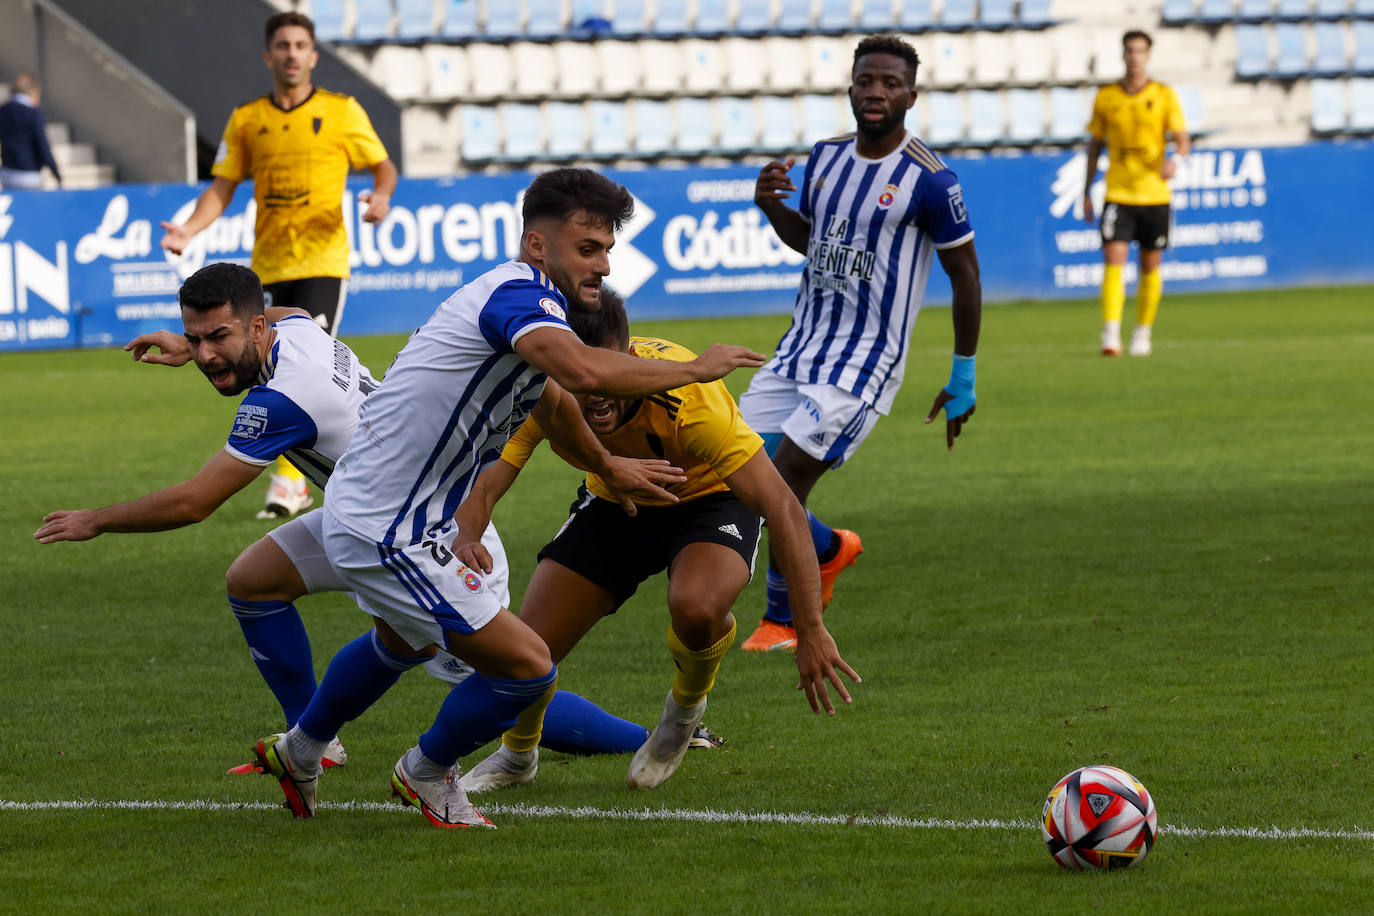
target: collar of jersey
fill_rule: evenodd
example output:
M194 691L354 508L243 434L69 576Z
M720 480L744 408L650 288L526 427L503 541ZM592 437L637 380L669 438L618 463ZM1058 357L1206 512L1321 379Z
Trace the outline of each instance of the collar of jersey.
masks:
M278 104L273 93L269 93L267 97L270 104L279 111L288 114L296 111L303 107L312 100L318 89L317 85L312 87L311 93L307 97L294 107L289 109L285 108Z

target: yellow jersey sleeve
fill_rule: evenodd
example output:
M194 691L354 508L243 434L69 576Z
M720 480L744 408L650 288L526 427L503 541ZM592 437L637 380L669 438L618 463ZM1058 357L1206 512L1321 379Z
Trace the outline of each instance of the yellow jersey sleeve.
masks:
M525 420L508 441L501 454L500 460L522 470L537 447L546 436L533 416Z
M345 125L341 139L351 167L355 170L372 167L389 158L387 151L375 131L365 111L355 98L347 96L347 102L344 109Z
M718 380L713 382L693 385L690 397L685 397L678 415L677 441L682 448L708 465L716 476L723 480L741 468L763 445L762 438L745 423L736 403L723 382Z
M1186 133L1187 128L1181 105L1176 92L1172 87L1164 87L1167 97L1164 125L1164 129L1176 138L1180 135Z
M239 107L233 111L225 127L211 171L212 176L226 179L237 184L249 176L251 169L251 159L248 149L242 139L243 108Z

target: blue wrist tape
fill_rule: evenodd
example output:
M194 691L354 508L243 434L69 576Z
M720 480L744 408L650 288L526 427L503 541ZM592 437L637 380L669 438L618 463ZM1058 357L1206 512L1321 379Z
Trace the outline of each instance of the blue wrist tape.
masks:
M964 415L976 404L975 379L976 356L964 356L957 354L953 355L950 379L944 390L953 397L944 406L947 421L952 420Z

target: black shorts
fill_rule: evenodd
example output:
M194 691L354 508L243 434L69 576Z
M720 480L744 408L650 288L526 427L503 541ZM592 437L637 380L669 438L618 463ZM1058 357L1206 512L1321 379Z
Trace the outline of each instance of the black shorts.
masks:
M1162 249L1168 246L1171 206L1167 204L1157 205L1130 205L1107 202L1104 208L1101 220L1101 234L1103 243L1114 242L1138 242L1142 249Z
M309 277L263 285L267 306L302 308L318 319L323 318L322 327L332 334L337 336L339 322L342 316L345 293L345 280L337 277Z
M738 552L752 571L760 537L761 520L732 493L719 493L664 507L639 507L637 516L629 517L618 504L593 496L582 486L569 519L553 540L540 551L537 558L554 561L613 593L615 610L631 597L642 582L667 568L679 551L693 543L712 543L724 545Z

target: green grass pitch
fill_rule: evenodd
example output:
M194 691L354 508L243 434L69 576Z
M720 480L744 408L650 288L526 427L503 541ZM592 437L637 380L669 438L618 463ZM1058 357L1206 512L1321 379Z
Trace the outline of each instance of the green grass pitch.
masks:
M414 812L386 806L390 766L432 719L442 688L415 672L343 734L352 762L322 778L318 818L293 822L269 779L223 775L281 722L223 599L223 570L264 529L254 485L200 526L154 535L106 535L88 543L41 546L30 538L45 512L124 500L189 476L222 444L236 401L217 397L196 371L135 366L118 350L5 355L0 361L0 697L0 912L995 912L1357 912L1374 910L1374 802L1371 599L1374 589L1374 298L1367 288L1165 297L1152 358L1098 358L1094 303L991 306L985 310L976 417L949 453L941 429L921 422L948 370L949 312L931 309L919 320L903 393L856 459L817 486L811 505L826 521L861 532L867 552L841 579L826 622L864 682L833 720L809 713L789 655L729 654L705 721L729 740L722 750L694 751L662 789L635 795L623 784L627 759L545 755L537 783L491 798L496 831L433 831ZM1110 876L1060 872L1034 826L1046 791L1068 770L1096 761L1128 769L1155 794L1163 835L1142 867ZM561 683L618 713L651 723L671 679L661 581L652 582L562 665ZM562 522L577 475L543 454L498 511L518 598L538 547ZM717 339L771 349L786 320L777 317L637 325L695 348ZM301 601L321 673L332 652L365 628L365 618L341 595ZM374 371L384 372L402 338L350 340ZM762 610L758 581L737 606L742 640Z

